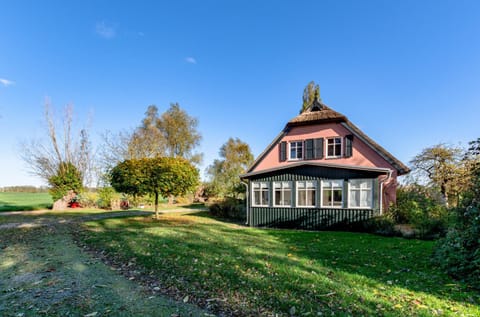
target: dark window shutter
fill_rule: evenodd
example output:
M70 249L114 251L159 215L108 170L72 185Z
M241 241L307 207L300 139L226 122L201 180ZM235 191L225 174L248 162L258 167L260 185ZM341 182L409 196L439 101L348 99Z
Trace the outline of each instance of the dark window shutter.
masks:
M324 143L324 139L322 138L316 138L318 139L314 139L314 158L317 159L322 159L323 157Z
M308 160L314 159L314 139L309 139L305 140L305 159Z
M347 135L345 138L345 157L350 157L352 156L353 148L352 150L353 144L353 135Z
M279 153L280 161L282 162L286 161L286 154L287 142L284 141L279 144Z

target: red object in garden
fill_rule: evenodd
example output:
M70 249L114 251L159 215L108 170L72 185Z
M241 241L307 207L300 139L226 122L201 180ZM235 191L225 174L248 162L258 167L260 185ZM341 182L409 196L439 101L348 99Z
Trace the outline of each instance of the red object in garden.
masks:
M81 207L79 203L77 202L71 202L69 207L72 208L79 208Z

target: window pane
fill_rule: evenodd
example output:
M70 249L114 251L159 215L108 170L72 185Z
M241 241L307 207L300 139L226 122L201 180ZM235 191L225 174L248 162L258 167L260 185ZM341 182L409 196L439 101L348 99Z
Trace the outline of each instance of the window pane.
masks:
M288 189L284 191L284 196L283 205L287 206L291 206L292 199L291 198L291 193L292 195L291 189Z
M322 205L325 206L331 206L332 197L332 193L330 189L324 189L323 192L323 198Z
M315 192L314 190L310 190L309 192L308 190L308 206L315 206Z
M275 189L281 188L282 187L282 183L278 182L274 182L273 185Z
M353 207L359 207L360 205L360 192L357 190L351 190L350 193L349 198L350 206Z
M256 205L260 205L260 191L254 191L254 204Z
M333 155L337 156L340 156L341 154L341 144L337 144L336 146L335 144L335 154Z
M262 201L262 205L267 205L269 204L268 195L268 190L263 190L262 193L262 198L261 196Z
M333 206L342 206L342 190L335 189L334 191L333 189Z
M302 190L304 191L299 191L298 194L298 205L301 206L306 206L306 191Z
M275 196L274 201L275 205L281 205L281 191L279 190L275 190Z

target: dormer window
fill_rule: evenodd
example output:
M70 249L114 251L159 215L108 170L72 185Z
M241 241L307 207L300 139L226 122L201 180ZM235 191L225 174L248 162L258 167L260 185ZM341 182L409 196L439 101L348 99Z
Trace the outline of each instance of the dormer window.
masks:
M326 141L326 145L327 149L326 154L327 152L326 158L337 158L342 157L342 138L340 137L335 137L331 138L327 138Z
M303 141L293 141L289 143L289 160L302 160L303 158Z

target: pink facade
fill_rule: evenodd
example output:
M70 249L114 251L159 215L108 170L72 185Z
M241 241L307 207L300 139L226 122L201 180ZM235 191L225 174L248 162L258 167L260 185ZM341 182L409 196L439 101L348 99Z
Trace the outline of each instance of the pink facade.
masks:
M352 157L328 158L324 155L322 159L312 160L308 160L309 163L323 163L339 165L345 165L361 167L384 168L391 171L390 177L387 174L379 176L379 182L381 185L383 211L386 210L390 204L394 204L396 200L397 169L386 160L374 149L359 138L354 138L352 145ZM283 162L280 161L279 148L281 142L303 141L309 139L341 137L343 141L346 136L353 133L339 123L321 123L308 125L294 126L270 149L250 172L259 172L266 170L283 167L303 161L301 160L289 160L287 155L287 160ZM326 153L326 147L323 152Z

